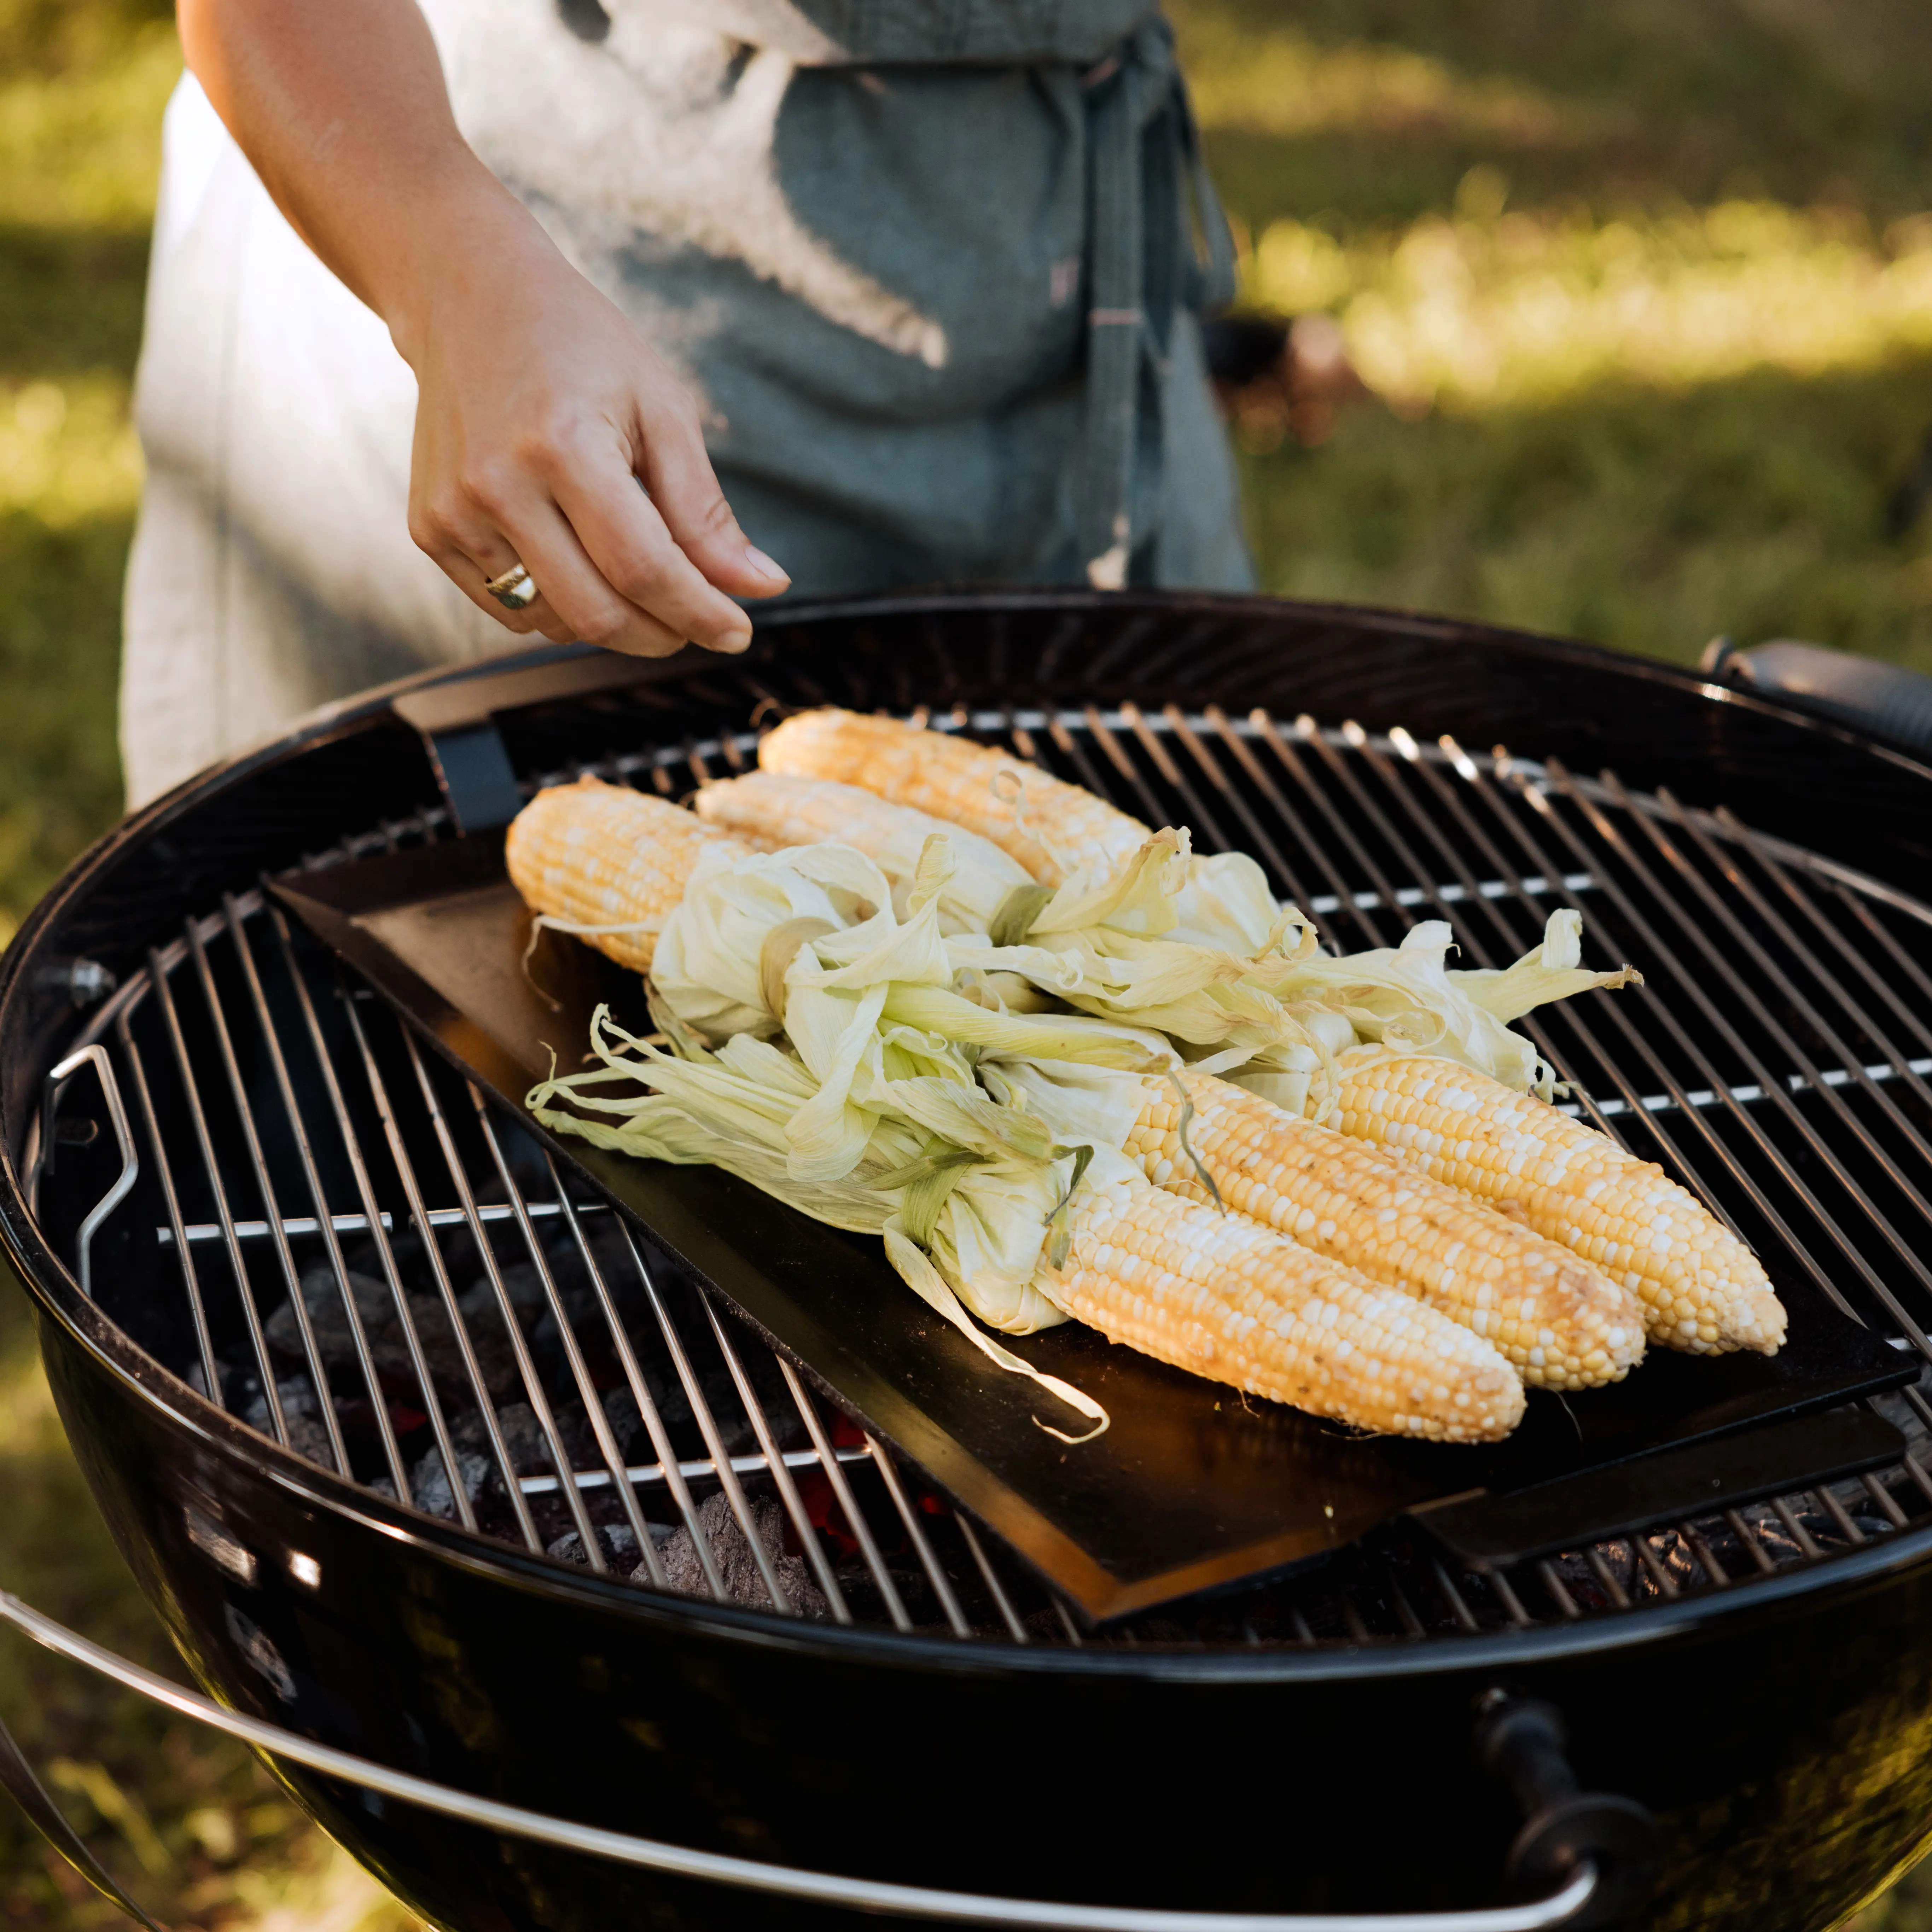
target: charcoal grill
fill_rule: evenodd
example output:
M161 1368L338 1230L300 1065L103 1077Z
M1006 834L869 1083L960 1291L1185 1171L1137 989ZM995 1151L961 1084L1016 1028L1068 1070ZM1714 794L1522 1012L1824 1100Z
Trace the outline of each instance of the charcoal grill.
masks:
M1613 1539L1489 1560L1407 1521L1262 1582L1096 1628L696 1284L286 918L263 882L449 838L536 786L590 772L671 795L752 762L760 724L803 704L883 707L1010 746L1151 821L1252 851L1338 946L1390 944L1417 918L1448 918L1472 964L1516 957L1558 904L1582 908L1593 956L1640 963L1648 990L1546 1012L1530 1029L1593 1124L1684 1178L1787 1280L1802 1278L1916 1364L1932 1363L1932 770L1843 726L1580 646L1395 614L1255 601L1044 593L802 608L763 624L747 656L625 665L554 649L489 666L490 698L464 673L350 703L140 814L83 858L32 916L0 974L0 1230L28 1290L67 1430L121 1548L213 1703L140 1683L265 1747L306 1806L418 1911L454 1928L966 1921L1130 1927L1420 1924L1822 1928L1902 1865L1932 1831L1932 1409L1920 1383L1858 1406L1903 1432L1876 1466L1792 1468L1736 1438L1725 1490ZM46 1642L134 1682L134 1672L7 1598L5 1614ZM1662 1833L1655 1892L1640 1870L1646 1809ZM1510 1838L1525 1904L1499 1906Z

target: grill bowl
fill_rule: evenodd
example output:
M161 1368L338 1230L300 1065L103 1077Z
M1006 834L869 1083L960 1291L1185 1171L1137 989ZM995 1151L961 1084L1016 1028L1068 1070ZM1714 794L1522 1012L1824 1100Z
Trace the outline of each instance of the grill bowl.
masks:
M33 1211L28 1171L45 1075L79 1035L74 962L89 959L128 980L194 917L364 826L419 820L434 785L421 744L381 694L340 708L129 820L69 872L8 952L0 986L0 1232L31 1292L61 1413L118 1543L196 1674L226 1702L387 1764L586 1822L802 1867L1022 1897L1277 1911L1448 1910L1496 1897L1513 1813L1469 1762L1472 1712L1496 1688L1546 1696L1564 1712L1582 1784L1640 1798L1664 1828L1665 1873L1645 1924L1822 1928L1910 1856L1928 1831L1928 1510L1906 1476L1885 1484L1897 1515L1766 1574L1718 1559L1726 1585L1593 1614L1558 1584L1550 1610L1466 1631L1452 1616L1414 1632L1345 1585L1334 1634L1297 1608L1260 1642L1239 1600L1082 1646L802 1623L595 1578L417 1513L268 1442L180 1379L186 1344L164 1322L131 1339L152 1281L108 1244L95 1256L97 1303L79 1292L67 1180ZM526 777L642 747L682 758L743 731L760 698L944 710L1270 713L1520 749L1590 773L1613 766L1633 791L1715 807L1909 902L1932 895L1927 770L1850 732L1582 646L1380 613L1210 598L1039 595L800 609L762 631L748 661L656 666L626 698L565 702L501 721L513 763ZM604 1924L619 1912L673 1924L802 1924L815 1914L506 1841L289 1769L303 1802L420 1911L462 1928ZM1880 1283L1900 1310L1926 1311L1887 1268ZM1378 1547L1360 1562L1427 1562L1428 1552Z

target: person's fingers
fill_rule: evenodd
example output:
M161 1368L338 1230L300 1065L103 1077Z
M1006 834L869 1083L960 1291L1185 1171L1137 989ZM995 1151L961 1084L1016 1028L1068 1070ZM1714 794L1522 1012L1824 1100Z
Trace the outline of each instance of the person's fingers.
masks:
M542 600L562 620L568 635L616 651L650 657L668 656L682 647L688 634L614 590L592 560L570 522L556 504L533 493L503 509L500 524L506 539L542 590Z
M646 352L641 368L632 362L629 402L614 417L564 383L540 406L524 396L509 416L476 429L460 410L418 409L410 509L412 536L477 605L514 632L584 639L618 651L664 656L688 639L714 650L740 651L749 643L751 622L733 598L774 596L789 583L784 572L748 545L717 486L692 398ZM506 608L487 592L487 582L520 562L541 594L523 609Z
M739 606L708 582L696 564L680 549L652 502L628 469L614 441L568 465L552 480L556 500L590 560L614 592L674 632L710 649L736 651L749 642L751 623Z
M790 578L784 568L746 539L722 491L705 447L696 406L680 386L669 399L656 398L643 436L640 477L674 542L710 584L735 596L755 598L776 596L788 586Z
M477 607L516 634L540 634L555 642L570 641L574 634L542 594L520 608L509 608L487 591L486 585L520 561L503 538L461 506L452 496L452 500L410 506L408 525L413 540Z
M520 561L541 593L526 610L544 635L557 642L579 638L617 650L652 656L666 655L682 645L684 636L617 594L604 580L546 490L542 470L561 466L506 448L494 456L466 461L447 484L428 485L424 523L430 531L446 537L493 577ZM473 597L488 597L477 584L458 578ZM634 497L637 493L626 472L622 487Z

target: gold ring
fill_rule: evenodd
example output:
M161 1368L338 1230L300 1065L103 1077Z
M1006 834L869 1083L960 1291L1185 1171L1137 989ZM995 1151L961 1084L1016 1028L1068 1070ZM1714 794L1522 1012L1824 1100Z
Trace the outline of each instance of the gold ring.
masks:
M520 610L532 604L540 593L524 564L519 562L502 574L487 581L483 588L507 609Z

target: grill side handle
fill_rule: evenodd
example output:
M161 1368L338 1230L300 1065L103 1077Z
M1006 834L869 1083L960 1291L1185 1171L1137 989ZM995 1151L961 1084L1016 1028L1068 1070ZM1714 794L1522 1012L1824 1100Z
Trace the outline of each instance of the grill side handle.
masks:
M1762 695L1881 736L1924 757L1932 754L1932 676L1880 660L1796 640L1777 639L1740 651L1729 638L1720 636L1706 648L1699 668L1717 682Z
M1474 1743L1478 1762L1508 1785L1526 1820L1509 1850L1507 1871L1512 1887L1522 1895L1541 1896L1579 1869L1594 1868L1598 1881L1595 1894L1572 1923L1580 1927L1603 1924L1640 1905L1654 1887L1660 1863L1659 1836L1654 1820L1643 1806L1626 1796L1582 1791L1565 1754L1566 1735L1561 1714L1553 1706L1493 1689L1480 1698Z
M1048 1929L1048 1932L1546 1932L1601 1924L1645 1897L1655 1873L1655 1826L1634 1802L1581 1792L1563 1755L1562 1722L1552 1708L1492 1690L1479 1702L1477 1756L1508 1782L1528 1814L1510 1854L1513 1881L1538 1891L1524 1903L1462 1911L1376 1915L1198 1912L1028 1900L873 1881L713 1853L593 1827L463 1792L355 1756L225 1707L106 1650L0 1590L0 1618L47 1649L185 1717L332 1778L487 1830L678 1877L869 1913L887 1913L949 1924ZM35 1826L88 1882L151 1932L160 1930L94 1860L52 1803L0 1724L0 1778Z

